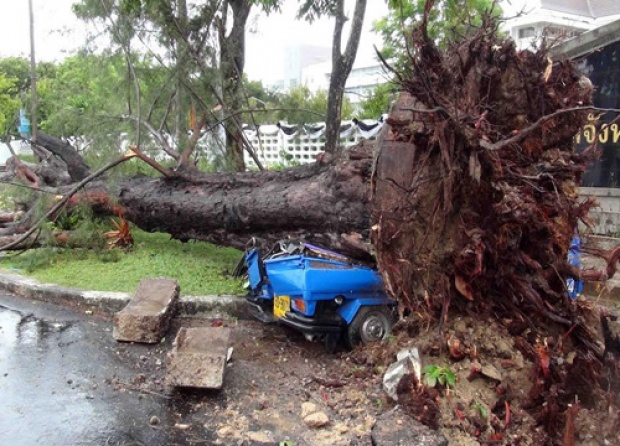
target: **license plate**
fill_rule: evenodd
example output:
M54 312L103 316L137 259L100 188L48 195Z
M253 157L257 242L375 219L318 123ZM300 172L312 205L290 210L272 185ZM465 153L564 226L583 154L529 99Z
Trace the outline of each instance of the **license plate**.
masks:
M285 317L286 313L290 311L290 296L274 296L274 301L273 312L275 317L278 318Z

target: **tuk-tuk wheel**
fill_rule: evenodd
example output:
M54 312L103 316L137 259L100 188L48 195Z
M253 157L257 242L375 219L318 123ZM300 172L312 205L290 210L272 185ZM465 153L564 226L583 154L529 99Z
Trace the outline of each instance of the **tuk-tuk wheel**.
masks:
M325 347L327 352L331 354L336 352L340 338L340 334L334 333L329 333L325 335Z
M385 306L367 306L361 308L347 329L345 339L346 344L349 348L353 348L360 343L367 343L379 341L387 338L391 331L393 316L391 310Z

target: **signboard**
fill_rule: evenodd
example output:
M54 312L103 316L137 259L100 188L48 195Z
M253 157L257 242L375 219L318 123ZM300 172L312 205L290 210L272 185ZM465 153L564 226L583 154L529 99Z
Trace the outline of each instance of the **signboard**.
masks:
M587 187L597 187L620 188L620 121L619 114L614 112L600 113L589 113L589 121L575 138L579 152L597 140L601 155L599 159L586 171L581 185ZM589 77L595 88L593 98L595 107L620 109L620 41L606 45L577 61L579 67L583 74Z

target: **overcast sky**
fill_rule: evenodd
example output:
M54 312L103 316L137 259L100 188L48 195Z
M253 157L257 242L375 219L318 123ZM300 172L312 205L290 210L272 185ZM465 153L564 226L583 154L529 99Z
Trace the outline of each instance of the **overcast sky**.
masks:
M297 44L310 44L331 47L331 37L333 29L333 21L324 19L311 24L295 20L296 1L289 0L285 4L282 14L274 14L268 17L261 14L254 14L249 20L246 57L246 71L251 79L260 79L267 82L276 80L282 73L282 54L285 47ZM75 18L70 7L76 0L32 0L35 8L35 40L37 60L59 60L74 52L85 42L85 24ZM0 16L2 20L0 27L0 57L29 55L29 33L28 0L0 0ZM372 44L380 42L378 38L369 32L372 22L386 14L385 0L368 0L364 37L361 44L361 57L366 57L372 50ZM510 0L511 3L520 5L527 0Z

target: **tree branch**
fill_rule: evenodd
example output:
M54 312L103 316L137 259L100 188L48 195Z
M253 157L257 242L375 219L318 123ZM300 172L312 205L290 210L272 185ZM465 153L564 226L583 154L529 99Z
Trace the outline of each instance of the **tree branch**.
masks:
M181 157L180 153L171 147L167 140L162 136L161 132L159 132L149 123L145 121L140 121L138 117L127 115L126 116L116 117L108 116L114 118L129 120L135 121L138 126L142 125L159 141L162 146L162 149L170 156L177 161Z
M483 140L479 140L480 147L486 150L495 151L502 149L507 146L518 143L538 129L546 122L556 117L569 113L574 113L574 112L591 110L603 112L613 112L620 113L620 109L608 108L600 108L592 106L585 106L581 107L575 107L567 109L558 110L548 115L546 115L537 120L535 123L524 129L514 136L510 138L493 143Z
M0 247L0 252L3 251L8 250L24 242L32 234L52 215L60 209L70 200L73 195L88 183L110 169L136 156L134 153L123 155L123 156L105 165L78 183L55 205L47 212L27 231L17 239L6 245Z

